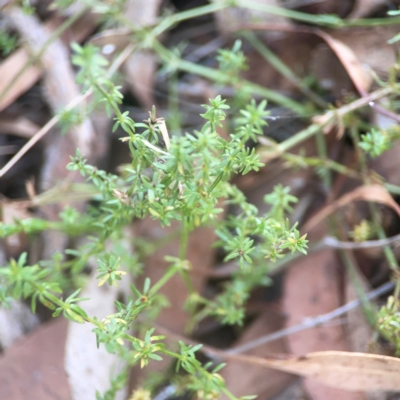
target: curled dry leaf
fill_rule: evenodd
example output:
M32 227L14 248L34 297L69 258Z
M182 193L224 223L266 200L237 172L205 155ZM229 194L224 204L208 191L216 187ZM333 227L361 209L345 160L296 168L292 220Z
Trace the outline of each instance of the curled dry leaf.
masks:
M375 390L400 391L400 359L393 357L372 354L335 351L320 352L311 353L301 357L284 360L264 359L254 358L255 363L274 368L299 375L316 379L329 386L352 391L366 391Z
M387 206L391 208L400 216L400 208L386 189L382 186L378 184L360 186L351 192L344 195L333 203L326 206L310 219L304 227L304 231L307 231L313 227L336 210L352 202L361 200L364 201L376 202Z
M366 17L369 15L380 6L387 4L387 0L356 0L355 3L354 7L352 11L348 17L350 19L354 19Z
M325 32L320 35L338 58L346 70L354 85L361 94L364 95L360 90L363 86L363 82L368 83L372 76L369 71L372 71L382 78L386 79L388 71L395 62L396 64L398 46L387 43L389 39L396 35L399 29L396 26L367 28L363 27L345 29L329 33L329 35ZM341 52L343 47L340 43L350 49L353 55L349 55L347 51ZM361 76L356 75L361 71L363 71ZM331 67L329 71L335 72Z
M42 68L39 63L26 67L30 61L31 54L26 48L22 48L15 51L4 60L0 65L0 75L2 78L0 81L0 111L2 111L16 100L20 96L32 87L40 78L42 74ZM79 19L72 27L70 32L74 40L78 42L84 39L95 27L97 22L93 15L89 14ZM60 24L54 19L44 25L51 30ZM10 88L8 86L15 78L15 81Z
M2 111L16 100L20 95L24 93L38 81L42 72L38 66L34 65L28 67L16 80L16 76L19 70L28 63L30 57L28 52L24 49L19 49L12 54L0 64L0 75L2 78L0 81L0 111ZM12 87L8 91L8 86L15 78L15 81Z
M4 200L0 202L0 209L2 217L1 217L0 221L5 224L10 224L17 220L24 220L33 216L28 210L28 205L26 202L8 201ZM8 257L17 257L22 252L26 250L28 243L28 236L24 233L17 233L19 234L14 234L4 239L5 250Z
M121 28L117 29L113 29L105 30L90 37L89 43L101 49L103 53L107 53L113 51L120 51L126 47L129 43L130 38L129 35L130 31L125 28ZM104 46L109 46L108 49Z
M287 316L286 325L289 328L302 322L306 317L310 318L325 314L340 307L342 295L340 287L340 266L334 251L329 249L316 252L293 262L285 276L283 305L284 311ZM332 350L339 351L346 351L350 350L343 326L339 324L329 325L325 324L311 329L290 335L287 339L292 353L298 356L312 352ZM313 400L360 400L364 398L361 393L355 393L345 392L336 388L327 387L319 382L311 379L305 379L303 383L305 390ZM325 236L326 230L321 224L309 234L310 239Z
M225 380L227 387L238 397L251 393L256 394L264 399L268 399L283 390L293 380L293 376L274 370L269 370L266 376L265 371L261 366L253 365L250 366L244 363L236 362L232 359L221 372L221 374ZM282 317L275 312L267 311L259 315L255 321L247 328L235 345L237 346L251 341L257 338L280 329L282 326ZM251 350L249 354L261 356L273 353L284 353L288 350L284 338L280 340L268 343Z
M63 366L64 348L67 326L67 320L60 318L42 325L31 334L21 339L3 353L0 359L0 398L3 400L20 400L29 399L52 400L71 400L71 394L66 373ZM82 397L79 399L86 399Z
M369 391L373 390L400 391L400 359L388 356L363 353L357 353L337 351L325 351L310 353L304 356L292 358L284 359L263 358L243 355L235 355L236 359L255 365L264 366L268 368L273 368L298 375L315 379L329 386L339 389L350 391Z
M5 134L19 136L25 138L29 138L33 137L36 132L40 129L40 127L28 119L24 117L20 117L12 120L10 119L0 119L0 134ZM0 69L0 76L2 76L1 73L1 66Z
M324 40L336 55L340 61L347 72L358 92L362 95L366 94L372 82L372 78L363 67L352 49L340 40L334 38L330 35L322 31L318 31L318 35Z

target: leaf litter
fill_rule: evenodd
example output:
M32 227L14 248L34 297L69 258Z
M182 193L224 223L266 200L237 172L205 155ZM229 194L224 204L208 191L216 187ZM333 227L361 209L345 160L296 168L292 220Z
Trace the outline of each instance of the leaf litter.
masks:
M266 399L270 398L289 384L291 377L265 367L305 377L305 390L312 399L318 400L367 398L364 392L368 390L400 391L399 383L400 363L397 358L382 355L350 352L359 349L353 344L358 341L347 334L345 324L339 323L314 328L300 334L288 335L287 340L253 351L253 355L237 355L229 357L232 364L225 368L224 375L238 396L256 391ZM261 38L272 49L301 77L320 67L318 59L332 60L332 51L339 61L351 83L363 97L370 89L374 78L364 66L369 59L369 69L380 72L386 71L393 55L386 42L393 32L390 28L352 28L351 32L322 30L307 34L299 41L293 37L297 25L290 18L270 16L261 21L259 13L223 12L217 12L213 35L228 35L254 22L265 24L279 24L284 28ZM319 316L338 308L346 301L354 298L354 294L342 298L343 290L351 291L349 282L341 278L343 271L335 251L326 249L289 263L280 277L283 282L278 288L261 291L264 305L268 306L272 302L264 299L269 291L280 298L282 316L273 315L269 312L261 312L241 331L236 331L236 346L281 329L282 324L290 327L307 317ZM308 188L313 188L305 206L297 209L299 220L307 221L302 229L308 232L311 241L328 235L322 221L336 215L341 207L360 201L380 203L390 208L400 215L400 208L395 199L381 183L365 184L324 205L320 188L310 173L300 173L294 177L293 172L270 162L260 175L250 176L240 183L254 203L261 203L263 194L271 191L265 187L274 184L276 176L294 186L302 200ZM60 75L54 75L54 83L45 80L52 74L50 63L33 64L25 71L0 102L0 109L12 106L21 107L18 99L43 76L44 97L54 111L79 95L68 60L57 56L61 66L68 68ZM41 173L41 191L50 180L68 179L64 171L64 165L79 143L96 159L101 159L108 150L106 142L94 150L87 144L102 135L104 141L108 128L103 131L93 128L95 121L88 121L75 136L72 144L66 145L48 141L44 143L49 159L45 157ZM151 51L142 50L128 58L123 71L125 82L140 107L149 110L157 101L167 111L168 105L156 97L154 88L158 65ZM194 270L201 272L194 280L198 292L212 291L216 283L206 279L218 256L211 247L215 240L210 229L196 231L190 240L188 255ZM172 303L160 316L158 322L174 333L184 335L188 317L182 308L186 295L182 280L177 280L165 287L165 293ZM320 5L297 2L297 9L318 14L323 12L336 13L352 18L369 16L385 3L380 1L357 2L342 2L327 1ZM273 87L293 96L299 96L299 90L249 50L249 79L266 87ZM7 78L0 82L0 93L13 78L15 72L28 62L29 53L21 47L0 63L0 75ZM168 245L149 255L146 261L146 273L156 280L166 266L164 255L178 254L177 244L172 240ZM145 8L131 0L128 16L139 24L154 24L160 12L160 1L148 2ZM386 167L385 163L398 159L395 152L390 156L368 164L390 182L397 185L396 162ZM87 345L86 333L78 333L78 325L71 325L66 352L68 363L75 358L70 355L71 349ZM173 234L174 230L160 230L150 221L144 221L138 230L150 241ZM85 373L71 374L69 388L77 399L88 378ZM25 363L12 345L4 354L0 366ZM121 42L125 45L126 35L120 37L101 35L96 38L104 46L111 44L118 48ZM28 125L15 126L5 127L9 135L31 135L35 129ZM356 322L348 315L348 323L364 328L363 347L367 346L371 330L359 314L360 322ZM44 253L50 254L66 247L66 238L56 242L49 238ZM98 354L87 352L83 365L90 369L100 365ZM319 51L314 36L322 38L331 50L330 54ZM18 371L19 382L29 382L30 371ZM290 353L295 356L278 359L268 357L268 353ZM265 6L281 7L285 1L258 1ZM211 35L194 38L193 47L200 47ZM58 92L67 76L70 94ZM29 349L31 338L25 337L19 342L23 349ZM100 293L94 313L104 311ZM327 88L334 93L338 102L343 101L343 92ZM20 393L13 385L11 392L12 399L19 399ZM91 30L87 26L83 33L79 40L87 40ZM326 71L334 86L338 83L339 77ZM58 364L63 365L64 354L54 353ZM46 28L39 20L38 25L28 35ZM298 118L293 115L285 120L289 127ZM48 219L55 218L57 212L52 208L48 213ZM41 349L45 346L46 340L42 338L36 346ZM278 127L278 141L282 139L282 127ZM77 368L69 363L68 370L78 372ZM204 103L203 93L198 93L197 99ZM6 251L13 252L12 245L6 243ZM250 363L256 369L243 367L243 363ZM139 9L147 15L142 17L137 13ZM346 96L354 89L350 84ZM68 345L73 341L78 341L79 345ZM318 115L318 109L309 114ZM86 291L92 287L89 280ZM302 151L302 144L295 151ZM328 67L330 61L321 64ZM97 382L106 379L97 377ZM370 290L366 282L365 291ZM110 373L110 366L104 374ZM164 40L168 43L168 33ZM9 381L15 383L13 376Z

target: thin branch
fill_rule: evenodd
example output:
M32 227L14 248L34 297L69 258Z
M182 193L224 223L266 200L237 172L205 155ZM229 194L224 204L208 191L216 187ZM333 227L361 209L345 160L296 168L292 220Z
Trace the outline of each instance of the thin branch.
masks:
M60 119L60 115L55 115L38 131L36 133L14 156L0 171L0 178L4 176L24 155L58 123ZM116 59L107 72L107 76L112 76L129 56L131 54L135 47L132 43L126 47ZM79 96L74 99L64 108L68 111L72 109L85 100L92 94L92 87L83 94Z
M278 331L268 335L264 336L240 346L235 347L229 350L223 350L217 349L211 346L203 345L201 351L208 356L217 360L232 359L247 361L246 359L240 359L240 354L259 346L301 331L319 326L324 324L331 323L332 320L345 314L349 311L358 307L361 305L361 301L356 299L328 313L312 318L306 318L302 324L297 325L284 329ZM156 330L163 334L167 335L168 338L173 338L181 341L187 344L196 345L200 343L196 341L175 333L164 327L156 323ZM370 300L374 299L390 291L394 288L394 284L391 282L387 282L376 289L370 292L365 297ZM280 355L275 354L271 357L276 357Z
M357 243L358 242L349 242L339 241L337 238L329 236L326 237L319 242L319 246L340 249L364 249L384 247L397 242L400 242L400 234L391 237L378 240L373 240L361 242Z
M327 323L334 319L343 315L349 311L360 306L361 302L358 298L328 313L313 317L305 318L301 324L280 330L268 335L258 338L243 345L235 347L224 352L228 355L232 355L239 354L273 341L301 331L319 326ZM387 282L376 289L370 292L365 297L370 300L374 299L388 292L394 288L393 282Z

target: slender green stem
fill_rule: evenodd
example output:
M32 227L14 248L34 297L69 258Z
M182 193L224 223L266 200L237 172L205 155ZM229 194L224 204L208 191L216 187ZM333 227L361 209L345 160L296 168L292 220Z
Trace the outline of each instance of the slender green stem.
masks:
M238 398L234 396L230 391L225 388L222 388L222 392L231 400L238 400Z
M168 80L168 102L169 114L167 123L169 127L169 130L173 136L173 134L179 134L181 130L181 122L182 110L179 109L178 83L177 73L174 71Z
M152 296L156 294L178 271L178 268L174 265L167 269L167 270L157 283L152 286L149 292L149 295Z
M230 84L229 77L224 72L208 67L181 59L172 52L167 49L159 42L155 41L153 48L155 52L159 55L161 59L171 67L203 77L217 82L221 84ZM263 97L277 104L285 107L300 115L309 115L309 109L297 102L272 90L267 89L261 86L243 79L238 84L242 89L245 88L252 93Z
M371 18L361 19L349 20L345 20L345 25L343 26L350 27L363 26L365 27L393 25L397 25L400 24L400 17L390 17L386 18Z
M353 257L351 257L348 250L339 249L339 253L342 260L345 266L346 270L351 282L354 286L355 290L360 301L365 315L368 321L371 326L376 327L377 323L376 316L376 312L367 296L362 284L360 276L359 269L354 263Z
M261 161L277 157L321 131L325 127L333 122L358 109L366 106L369 102L377 100L390 94L395 93L399 88L398 84L393 86L380 89L366 96L344 106L336 110L331 110L322 115L321 122L315 123L304 129L271 149L267 147L260 147L259 152L261 155Z
M277 154L278 155L282 154L286 152L298 144L313 136L319 132L323 129L324 125L318 124L313 124L294 135L276 146ZM260 151L262 155L262 148ZM333 114L332 117L333 120Z
M187 250L189 236L189 232L188 225L186 218L184 218L183 217L181 234L180 249L179 257L182 263L185 261ZM195 293L195 289L189 275L187 270L185 269L181 269L180 271L184 281L190 294Z
M351 133L352 137L358 156L362 171L367 173L368 169L366 158L364 154L359 147L360 137L357 126L353 125L351 128ZM372 217L372 220L379 239L385 239L386 235L383 229L378 210L376 204L372 203L369 203L369 206ZM394 272L398 272L400 268L396 258L390 246L385 246L383 249L384 254L389 266ZM400 293L400 280L398 280L396 284L395 293L397 297ZM370 179L366 173L365 183L370 183Z
M344 22L341 18L335 15L318 15L310 14L284 8L246 0L236 0L236 5L243 8L249 9L283 17L288 18L299 21L309 23L315 25L319 25L333 27L343 27Z
M328 107L328 103L324 100L318 95L309 89L302 81L299 77L295 75L291 69L275 54L265 46L259 38L251 31L245 31L240 34L247 39L247 40L259 53L271 66L283 76L291 82L306 96L313 102L318 106L324 109Z
M255 2L247 0L236 0L235 5L244 8L262 12L287 18L316 25L326 26L332 28L339 28L355 26L371 26L392 25L396 25L400 23L400 17L380 18L349 20L342 19L336 15L331 14L323 15L318 15L305 13L293 10L289 10L282 7L273 6L262 3Z
M158 36L173 26L183 21L194 18L210 14L224 9L228 7L228 4L224 4L223 2L214 2L214 3L207 5L195 8L172 15L167 17L163 17L158 25L153 29L152 34L156 37Z
M224 172L220 172L212 184L208 192L210 194L215 188L219 183L221 180L223 176Z
M323 133L319 131L316 135L316 141L317 149L319 157L323 159L324 160L328 160L328 155L325 137ZM326 169L324 174L323 176L323 180L325 187L327 191L331 191L330 190L332 183L332 174L330 170Z
M188 239L189 232L188 232L186 219L184 217L182 224L181 235L180 248L179 257L181 261L184 261L186 256L187 249Z

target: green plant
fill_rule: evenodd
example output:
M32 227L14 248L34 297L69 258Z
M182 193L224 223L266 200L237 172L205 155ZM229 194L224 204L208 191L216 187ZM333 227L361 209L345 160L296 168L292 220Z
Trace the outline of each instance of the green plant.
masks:
M245 304L252 289L259 284L269 284L267 259L274 260L289 251L305 251L307 240L293 227L289 227L286 215L295 199L280 185L265 200L273 207L264 215L259 215L257 208L247 202L243 193L229 182L232 175L257 171L263 165L256 154L246 143L261 133L267 113L265 100L258 105L253 101L240 111L235 121L235 130L227 140L219 136L216 129L222 125L229 107L220 96L210 100L201 116L206 120L200 131L172 137L168 147L163 147L160 140L167 135L162 120L157 119L155 108L145 123L135 123L127 112L121 113L118 106L123 99L118 87L106 77L105 68L107 62L92 45L82 47L74 43L73 62L81 68L77 79L84 88L93 87L96 104L104 104L107 114L115 113L113 130L122 129L127 135L121 139L130 149L132 161L123 167L119 176L107 173L88 164L79 149L66 168L77 171L96 189L98 204L83 215L74 208L68 207L61 213L59 222L30 219L1 226L1 236L5 237L20 232L33 233L48 229L58 229L70 235L87 235L89 240L80 248L67 250L68 260L57 255L52 259L32 266L26 265L26 254L0 269L0 299L5 303L12 298L30 298L33 311L38 301L54 311L54 316L61 314L74 322L92 324L99 345L104 345L108 351L119 355L130 365L139 362L143 368L151 360L161 360L165 355L177 359L177 369L188 373L188 388L196 392L200 398L214 397L223 392L234 398L227 390L218 372L220 366L203 365L194 357L200 346L188 346L180 342L180 352L169 350L163 342L164 336L153 336L153 328L148 329L143 339L128 334L129 326L140 316L146 315L146 327L165 303L159 297L159 290L173 275L181 274L187 285L192 325L210 314L226 324L242 324L245 313ZM81 287L67 296L79 276L84 276L83 271L90 257L97 258L99 285L108 284L115 285L129 272L137 275L141 269L139 260L129 254L117 244L124 239L123 228L135 219L151 217L164 226L174 221L180 221L181 249L179 258L167 257L170 266L158 283L146 279L142 290L133 284L131 296L127 303L115 302L118 312L99 321L96 317L88 315L78 303L87 299L77 297ZM187 241L191 231L200 226L213 226L219 238L217 245L226 253L225 261L235 260L240 266L220 294L214 299L208 299L194 292L189 273L191 261L186 259ZM234 204L241 211L224 219L218 217L225 206ZM72 279L65 278L66 270L72 273ZM112 242L111 250L106 250L106 243Z
M270 264L290 252L306 253L307 239L286 219L297 199L289 193L289 189L279 185L263 199L271 208L263 216L230 181L234 174L246 174L261 168L263 152L257 153L251 146L263 133L269 113L266 108L268 99L304 117L316 109L245 80L239 74L248 67L239 40L232 49L219 50L217 58L220 68L214 69L182 60L179 49L168 50L157 40L161 34L179 22L236 5L333 28L349 25L371 25L379 23L396 23L399 19L345 21L335 16L317 16L249 2L230 0L163 17L156 25L144 28L133 26L122 14L123 1L112 2L86 1L82 3L102 15L105 26L124 25L138 41L138 49L150 49L156 53L175 84L178 71L189 72L235 88L235 95L229 104L219 96L209 100L201 117L206 121L200 130L180 135L180 117L173 121L174 134L170 139L163 119L157 117L154 107L145 122L136 123L127 112L119 111L124 98L119 87L107 76L107 62L95 46L73 44L73 62L79 69L77 79L83 90L93 89L93 102L88 109L104 106L106 113L114 118L113 131L123 131L125 136L121 139L129 148L133 161L121 167L119 175L108 173L88 164L84 154L77 150L67 168L80 174L86 179L85 190L95 201L84 214L72 207L67 207L60 213L58 221L48 221L38 218L16 220L10 224L0 224L0 238L20 233L31 235L47 230L59 230L72 237L86 237L85 244L54 255L52 259L29 266L26 253L0 269L0 303L7 304L14 298L29 299L34 312L38 302L74 322L91 324L98 344L125 360L128 367L135 364L145 367L150 361L170 357L175 360L176 369L185 388L197 393L199 398L216 398L222 393L234 399L218 372L224 365L202 364L195 356L202 346L178 342L175 350L164 343L165 336L155 335L152 321L168 302L159 291L174 275L180 275L186 284L188 294L186 308L190 317L189 329L206 317L213 317L223 324L242 324L246 314L246 302L255 286L272 284L268 272L274 267ZM396 82L398 65L389 72L388 82L377 82L384 87L364 104L345 104L341 109L330 109L322 119L280 144L272 144L269 150L287 160L291 165L316 168L328 189L331 170L356 179L372 179L365 167L365 153L374 158L386 151L399 136L397 127L384 131L358 123L353 115L357 109L382 97L395 94L400 90ZM132 283L130 299L114 303L117 311L101 320L85 312L78 302L90 300L78 297L87 277L85 269L92 258L96 260L98 285L116 285L130 275L135 278L142 273L142 256L157 245L135 243L138 250L133 255L123 244L127 239L123 229L136 220L150 217L166 227L174 222L180 237L180 253L178 257L166 256L169 267L158 281L152 282L145 277L143 287ZM216 243L225 256L224 261L234 261L238 267L217 295L211 299L194 290L190 277L191 261L186 253L188 238L192 231L201 226L213 227L218 239ZM355 147L359 151L362 173L327 158L321 130L338 122L353 130ZM378 315L378 329L398 346L398 302L392 297ZM246 34L245 38L301 89L319 107L326 108L326 103L317 97L272 53L261 46L254 36ZM288 149L317 134L320 154L315 157L285 153ZM353 239L364 241L375 231L382 238L383 232L374 212L371 224L363 223L353 229ZM59 112L59 123L64 130L84 119L83 113L68 109ZM126 371L111 379L110 389L103 396L97 392L97 399L111 399L125 384L127 375ZM70 17L51 38L44 48L79 16ZM74 1L58 0L53 8L67 9ZM229 138L221 137L216 131L227 122ZM386 253L392 270L397 270L397 262L388 249ZM129 329L134 324L142 327L143 334L131 335ZM171 110L178 111L177 91L170 103ZM16 45L6 36L2 40L6 49ZM231 206L236 211L222 218L223 211ZM251 99L252 94L267 100L257 102ZM148 391L138 392L137 396L149 396ZM385 183L392 192L400 189ZM234 116L226 122L228 111ZM0 95L4 96L12 83ZM358 130L366 133L358 137ZM26 8L30 1L23 1Z
M5 30L1 26L0 31L0 51L3 56L5 56L12 52L16 47L17 45L17 40L16 36L12 35L11 35Z

